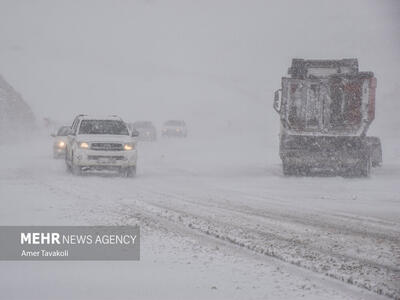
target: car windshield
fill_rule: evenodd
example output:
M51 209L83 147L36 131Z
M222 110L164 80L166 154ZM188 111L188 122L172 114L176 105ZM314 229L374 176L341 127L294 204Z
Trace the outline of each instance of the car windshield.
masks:
M183 122L181 121L171 120L164 123L166 124L164 125L169 126L183 126Z
M60 128L57 133L57 136L67 136L69 132L70 127L68 126L64 126Z
M129 135L128 129L123 121L115 120L82 120L79 130L79 134L99 134L120 135Z

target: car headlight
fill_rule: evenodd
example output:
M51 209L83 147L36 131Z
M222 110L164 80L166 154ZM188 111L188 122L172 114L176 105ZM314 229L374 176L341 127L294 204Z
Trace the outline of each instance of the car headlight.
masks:
M179 132L182 130L179 128L177 128L176 131Z
M67 144L63 141L59 141L57 144L58 147L60 148L64 148L66 145Z
M89 148L89 144L85 142L81 142L79 145L80 148L84 149L88 149Z
M130 144L132 143L128 144L125 144L124 146L124 150L129 151L129 150L133 150L134 148L134 144Z

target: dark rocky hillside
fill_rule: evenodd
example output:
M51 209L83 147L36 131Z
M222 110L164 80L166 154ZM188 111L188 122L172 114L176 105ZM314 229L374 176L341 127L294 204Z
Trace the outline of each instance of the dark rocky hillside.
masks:
M11 137L25 133L29 133L34 129L35 125L35 118L33 113L31 109L28 104L24 101L21 95L0 75L0 137Z

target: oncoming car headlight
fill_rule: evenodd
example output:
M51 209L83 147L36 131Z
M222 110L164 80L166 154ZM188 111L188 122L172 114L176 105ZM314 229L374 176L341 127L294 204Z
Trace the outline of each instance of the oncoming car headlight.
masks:
M124 146L124 150L129 151L129 150L133 150L134 148L134 144L130 143L129 144L125 144Z
M89 148L89 144L85 142L81 142L79 145L80 148L84 149L88 149Z
M60 148L64 148L66 145L64 141L59 141L57 144L58 147Z

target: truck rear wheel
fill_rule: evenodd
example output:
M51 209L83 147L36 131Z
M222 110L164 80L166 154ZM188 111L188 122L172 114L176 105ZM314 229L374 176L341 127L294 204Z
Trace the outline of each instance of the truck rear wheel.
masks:
M367 155L366 157L362 159L360 170L360 175L363 177L369 177L371 172L372 164L372 162L371 155Z
M298 168L293 164L284 161L282 164L283 170L284 177L285 176L291 176L298 175Z
M282 165L283 175L286 176L291 176L292 174L290 166L287 164L283 163Z
M382 148L380 140L378 137L374 137L370 136L372 137L366 137L368 146L369 146L371 155L372 167L377 167L382 165Z
M305 165L295 164L287 162L284 161L282 164L283 170L283 174L286 176L309 176L310 174L310 167Z
M369 154L368 154L363 157L360 160L356 165L351 173L352 176L357 177L369 177L371 173L372 163L371 155Z

